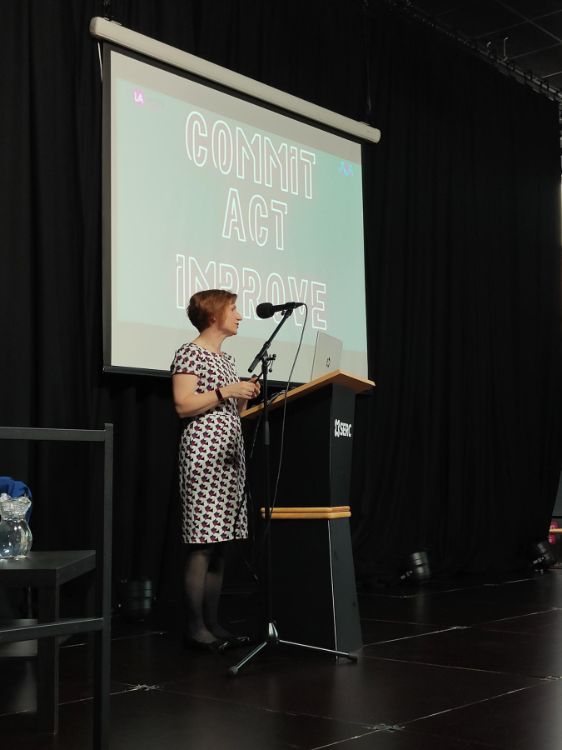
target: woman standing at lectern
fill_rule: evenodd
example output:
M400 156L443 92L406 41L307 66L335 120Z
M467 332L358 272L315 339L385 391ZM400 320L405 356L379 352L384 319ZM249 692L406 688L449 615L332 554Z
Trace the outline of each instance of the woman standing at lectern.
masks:
M253 381L240 381L235 370L233 357L221 351L222 342L228 337L236 335L242 316L236 308L236 294L223 290L206 290L191 296L187 312L189 319L199 332L197 339L178 348L171 366L175 409L184 422L179 449L180 494L182 505L182 541L187 546L184 579L187 610L187 620L183 645L201 650L215 651L249 640L231 634L218 624L218 608L223 578L226 543L234 539L245 539L247 535L247 509L244 502L245 458L239 414L260 391L260 385Z

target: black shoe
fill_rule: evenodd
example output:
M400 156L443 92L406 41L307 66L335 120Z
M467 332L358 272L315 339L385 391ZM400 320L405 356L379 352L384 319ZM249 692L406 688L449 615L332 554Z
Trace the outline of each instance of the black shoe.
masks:
M200 641L186 634L183 634L182 641L184 649L196 650L201 652L222 653L228 648L229 641L225 640L217 640L209 642Z
M244 646L248 646L254 643L255 639L250 636L246 635L232 635L227 638L228 648L236 648Z

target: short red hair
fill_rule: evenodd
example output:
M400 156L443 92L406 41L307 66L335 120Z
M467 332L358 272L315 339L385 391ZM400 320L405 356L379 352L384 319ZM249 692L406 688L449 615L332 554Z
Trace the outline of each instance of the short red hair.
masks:
M237 299L237 295L227 290L212 289L198 292L191 297L187 310L188 318L200 333L210 326L214 320L219 320L222 316L227 305L231 303Z

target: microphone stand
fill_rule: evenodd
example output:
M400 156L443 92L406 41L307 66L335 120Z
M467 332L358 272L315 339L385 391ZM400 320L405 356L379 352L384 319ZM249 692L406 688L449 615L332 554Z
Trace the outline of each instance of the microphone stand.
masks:
M288 309L283 312L282 319L270 337L263 345L248 370L252 372L261 360L263 404L262 429L264 453L265 486L264 499L265 521L265 534L264 538L266 563L265 580L267 616L267 624L265 638L237 663L228 669L228 675L235 676L250 661L268 646L287 645L331 654L340 657L344 657L353 662L357 662L357 656L351 653L305 644L284 640L280 638L273 616L272 571L271 519L272 515L271 494L270 457L269 403L268 394L268 372L277 355L268 353L269 347L280 329L292 313L292 309Z

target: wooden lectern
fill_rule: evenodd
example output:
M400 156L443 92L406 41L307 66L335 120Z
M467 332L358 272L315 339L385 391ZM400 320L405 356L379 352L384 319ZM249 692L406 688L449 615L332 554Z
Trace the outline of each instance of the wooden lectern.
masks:
M349 497L352 463L355 396L375 386L371 381L337 370L296 388L274 400L269 406L272 491L273 496L278 469L283 417L286 408L283 459L276 500L272 513L272 586L275 620L282 638L336 650L353 651L362 646L349 525ZM258 438L248 469L248 480L253 498L257 503L264 493L263 446ZM243 412L247 432L264 408L259 405Z

